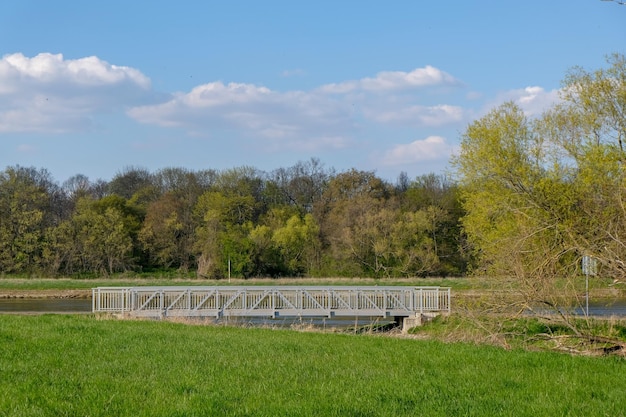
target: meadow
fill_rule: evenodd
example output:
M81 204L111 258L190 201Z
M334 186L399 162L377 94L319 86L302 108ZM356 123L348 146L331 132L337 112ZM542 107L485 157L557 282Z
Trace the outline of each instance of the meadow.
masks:
M461 415L512 416L626 416L626 360L615 357L586 357L547 352L512 350L462 343L447 343L411 338L255 328L244 328L159 321L114 320L88 315L46 315L34 316L0 315L0 416L413 416L457 416Z
M279 285L293 285L316 286L320 285L335 286L339 285L358 286L384 285L399 286L439 286L462 290L486 288L485 280L481 278L465 277L441 278L397 278L393 279L351 278L259 278L242 279L238 278L216 280L184 278L163 278L151 276L136 276L132 277L116 276L109 278L76 279L70 278L30 278L8 277L0 278L0 291L5 290L69 290L90 289L95 287L116 286L218 286Z

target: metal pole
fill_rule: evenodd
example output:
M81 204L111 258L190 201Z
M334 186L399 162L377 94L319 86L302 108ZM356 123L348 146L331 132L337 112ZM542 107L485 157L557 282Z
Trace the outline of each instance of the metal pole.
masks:
M589 271L587 267L586 280L586 317L590 316L589 315Z

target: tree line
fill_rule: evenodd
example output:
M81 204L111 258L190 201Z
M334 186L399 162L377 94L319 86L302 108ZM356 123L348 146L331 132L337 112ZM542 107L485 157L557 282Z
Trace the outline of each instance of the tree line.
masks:
M247 166L218 171L210 169L194 171L183 168L166 168L153 172L137 167L125 167L109 181L93 181L79 173L59 185L44 168L10 166L0 173L0 272L5 275L77 276L83 274L107 275L128 271L166 271L195 272L199 277L218 278L226 277L335 276L392 277L463 274L467 267L459 221L462 214L457 186L445 177L432 174L410 179L403 172L393 184L376 176L374 172L352 170L338 172L315 158L267 173Z

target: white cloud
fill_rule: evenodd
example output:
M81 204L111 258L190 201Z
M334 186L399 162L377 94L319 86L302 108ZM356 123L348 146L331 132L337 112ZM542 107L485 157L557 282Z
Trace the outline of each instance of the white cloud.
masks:
M21 52L4 56L0 62L0 76L14 75L14 79L44 84L54 81L73 84L92 85L92 86L118 84L126 82L146 88L150 87L150 80L134 68L112 65L94 56L73 60L64 60L63 55L59 54L42 53L32 58L25 57Z
M88 57L74 60L66 59L60 54L43 53L31 58L19 53L2 56L0 60L0 132L67 132L87 129L93 125L92 117L95 113L112 111L117 108L144 102L150 94L150 80L139 71L129 67L112 65L95 57Z
M417 68L410 72L396 71L387 71L378 73L375 78L362 78L364 79L328 84L320 87L320 91L327 93L339 94L343 94L358 90L373 92L384 92L430 86L439 85L456 85L460 82L447 73L431 66L427 66L423 68Z
M430 65L410 72L386 71L369 78L326 85L311 91L294 90L281 92L255 84L212 82L196 86L188 92L169 93L161 103L156 103L149 79L137 69L110 64L94 56L77 59L66 59L60 54L43 53L30 58L19 53L3 56L0 62L0 132L32 132L61 133L93 129L97 115L126 109L126 114L138 122L164 127L178 127L195 136L216 136L222 131L230 131L244 137L265 139L266 149L299 150L307 152L347 148L356 144L359 131L382 125L389 127L437 127L457 123L464 118L464 110L457 105L421 103L425 100L438 100L439 96L423 95L418 87L460 84L454 77ZM426 155L438 146L429 139L402 147ZM396 149L387 156L392 157Z
M209 134L213 131L221 129L245 131L249 136L278 140L293 140L297 141L305 139L323 142L329 137L343 137L354 129L350 106L345 102L319 94L294 91L284 93L271 90L265 87L249 84L213 82L195 87L188 93L178 93L171 100L161 104L136 107L128 111L129 116L142 123L182 127L197 134Z
M431 127L437 127L462 121L464 117L464 109L458 106L446 105L425 106L415 105L410 106L403 107L393 110L385 110L371 109L367 111L368 117L380 123L411 125Z
M422 162L448 159L454 151L454 147L447 143L444 137L436 136L430 136L425 139L414 141L408 144L403 144L397 145L385 153L382 158L381 163L386 166L404 165Z
M180 127L195 135L208 136L221 130L237 131L250 137L279 141L284 148L295 146L302 149L333 149L353 142L356 132L368 123L383 124L390 126L421 126L436 127L456 123L463 119L463 109L457 106L443 104L430 106L415 104L419 99L413 91L415 87L430 85L455 84L456 80L448 74L433 67L428 66L411 72L381 72L376 77L325 86L311 91L296 91L278 92L267 87L251 84L213 82L197 86L187 93L176 93L170 100L160 104L139 106L128 110L127 114L138 122L166 127Z
M537 116L555 104L560 101L559 90L546 91L542 87L534 86L530 86L525 88L511 90L498 94L495 100L488 105L488 111L507 101L513 101L529 116Z

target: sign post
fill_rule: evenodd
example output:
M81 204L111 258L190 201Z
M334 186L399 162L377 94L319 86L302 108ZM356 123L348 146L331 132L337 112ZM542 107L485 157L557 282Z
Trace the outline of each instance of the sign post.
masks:
M590 275L594 276L597 275L597 260L589 255L584 255L582 258L582 270L585 275L586 279L586 308L585 310L587 318L589 315L589 277Z

